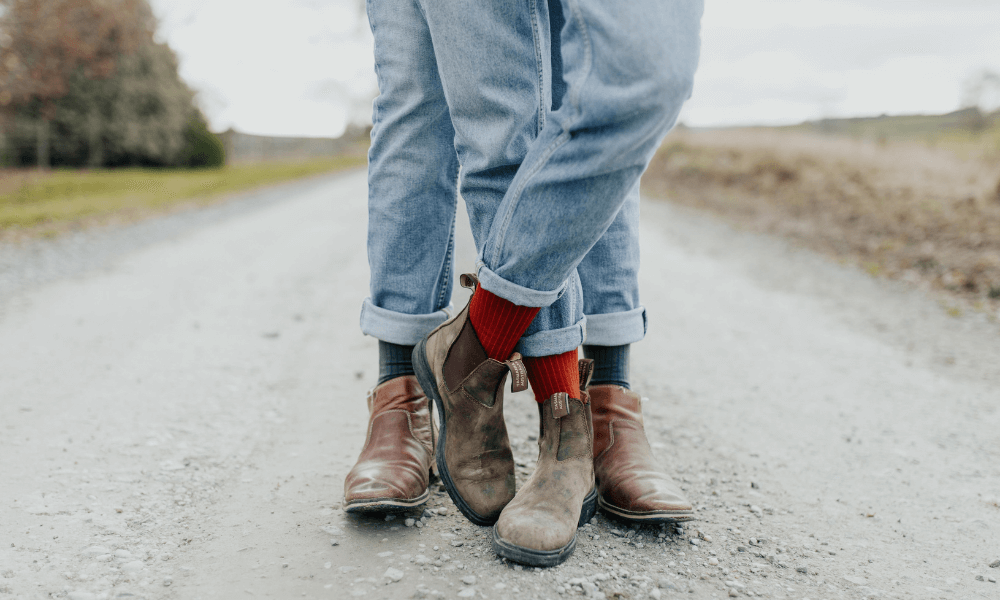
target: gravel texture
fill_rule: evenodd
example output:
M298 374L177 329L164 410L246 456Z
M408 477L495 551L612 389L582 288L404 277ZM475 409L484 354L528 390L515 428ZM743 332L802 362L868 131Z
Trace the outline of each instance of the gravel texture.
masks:
M357 333L357 315L367 279L364 173L352 173L279 188L217 207L152 222L79 234L80 243L64 239L3 250L5 296L0 307L0 598L481 598L494 599L619 598L996 598L1000 533L1000 344L996 327L974 315L953 319L935 301L903 284L879 281L782 242L737 231L697 213L654 202L644 206L644 301L650 313L650 335L633 349L633 384L644 397L645 422L652 448L696 504L698 520L680 527L632 526L600 514L580 530L578 550L565 564L549 569L526 568L498 559L490 549L490 530L465 521L436 482L428 505L393 518L348 516L341 508L343 480L363 444L367 419L365 392L376 376L376 342ZM528 476L536 458L537 414L529 393L512 395L506 405L519 481ZM471 267L471 243L464 229L459 237L460 270Z

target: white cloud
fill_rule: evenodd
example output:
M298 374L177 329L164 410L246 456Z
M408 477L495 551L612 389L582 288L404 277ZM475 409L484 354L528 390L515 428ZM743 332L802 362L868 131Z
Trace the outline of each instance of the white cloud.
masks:
M792 123L820 117L872 115L884 113L946 112L958 108L962 80L982 68L1000 69L1000 13L994 1L969 0L952 2L870 0L864 3L817 0L750 2L735 0L708 1L703 26L702 56L694 96L681 117L689 124L704 126L749 123Z
M371 65L372 47L367 21L355 0L281 2L257 0L153 0L154 9L161 18L161 34L177 52L181 61L181 75L195 88L209 91L203 105L215 129L233 127L246 132L277 135L336 136L342 131L360 96L368 94L376 83ZM335 92L323 97L323 88Z
M681 117L689 124L790 123L813 118L891 113L942 112L957 109L962 80L985 67L1000 71L1000 11L995 0L766 0L707 0L703 28L702 58L694 95ZM204 94L201 101L214 127L278 135L337 135L349 118L368 118L375 81L372 65L372 43L361 0L151 0L162 19L162 35L180 55L182 75Z

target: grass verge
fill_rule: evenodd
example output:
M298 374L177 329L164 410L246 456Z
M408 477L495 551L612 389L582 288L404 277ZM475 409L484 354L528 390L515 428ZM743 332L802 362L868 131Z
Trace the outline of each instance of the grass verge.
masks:
M292 162L274 162L229 166L217 169L186 170L158 169L126 169L81 171L59 170L41 174L33 172L0 172L0 233L47 236L85 223L128 220L161 213L177 206L207 204L225 195L291 180L363 166L366 160L366 148L359 148L334 157Z
M927 288L944 289L982 307L1000 308L1000 143L983 145L983 138L961 147L943 147L914 140L895 141L854 139L816 134L793 129L736 129L707 131L677 131L665 142L643 180L644 190L674 202L713 212L745 228L792 238L806 246L856 264L874 276L906 279Z

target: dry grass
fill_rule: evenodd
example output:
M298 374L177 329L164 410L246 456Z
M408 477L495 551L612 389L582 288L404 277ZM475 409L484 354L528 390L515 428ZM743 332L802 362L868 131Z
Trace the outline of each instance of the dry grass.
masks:
M82 171L68 170L40 174L33 171L0 171L0 237L5 239L53 235L66 230L94 223L128 221L155 215L184 206L210 203L226 195L267 185L365 165L367 148L360 146L356 149L334 157L303 161L248 164L201 170L134 169Z
M815 249L855 262L873 275L899 277L949 290L977 302L1000 303L1000 144L982 143L933 147L919 142L877 143L791 131L764 129L740 129L696 132L688 130L675 132L661 149L643 180L645 190L679 203L716 212L750 228L791 237Z

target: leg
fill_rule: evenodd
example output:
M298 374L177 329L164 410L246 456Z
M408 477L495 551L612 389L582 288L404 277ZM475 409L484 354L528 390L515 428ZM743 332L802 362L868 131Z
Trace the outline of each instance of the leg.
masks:
M455 131L454 144L461 166L460 190L468 208L473 236L480 252L493 225L498 210L529 148L533 144L551 111L552 95L550 83L552 76L548 6L547 0L526 0L522 3L503 0L477 4L473 12L469 5L441 0L420 0L435 46L435 56ZM546 356L574 350L584 341L584 322L581 291L572 273L567 293L538 314L517 343L516 350L524 356Z
M566 21L561 41L567 91L558 109L547 116L541 133L531 147L500 206L480 256L482 287L521 306L547 306L561 295L578 264L609 227L691 91L698 52L698 30L702 6L700 0L646 1L608 5L600 0L562 0Z
M545 309L516 306L477 288L469 307L417 345L413 362L419 378L440 409L444 421L437 462L443 482L462 513L478 524L491 524L513 496L513 474L502 414L503 380L512 370L515 391L526 384L525 369L515 347L532 356L558 355L556 377L542 377L529 360L525 361L537 392L542 380L560 380L562 407L572 412L572 427L580 428L589 423L588 413L580 399L576 349L583 340L582 293L578 283L571 292ZM550 107L546 5L533 0L522 3L500 2L477 5L475 14L469 14L469 7L439 0L423 1L435 46L438 65L456 132L456 147L462 166L461 190L469 208L473 233L480 248L492 225L498 207ZM574 460L581 465L579 477L565 477L563 491L568 491L576 502L563 500L568 512L548 521L561 525L556 551L571 543L579 517L589 518L596 501L596 494L585 511L581 504L593 486L589 431L572 438L588 449ZM474 287L475 277L467 277L465 283ZM552 414L550 401L546 414Z
M642 340L646 331L646 319L645 308L639 303L638 272L640 255L639 238L639 187L637 183L629 193L624 204L609 228L585 256L577 269L583 290L583 309L587 319L587 345L610 347L630 344ZM601 382L604 378L601 364L595 364L595 382Z
M369 222L368 245L371 295L363 304L361 319L362 332L392 344L413 345L447 318L446 308L450 306L457 192L458 163L453 144L454 134L426 22L414 0L381 0L369 3L369 19L375 39L375 63L380 92L373 105L372 145L369 154Z
M455 131L453 144L461 163L461 186L477 247L487 235L498 207L531 142L537 136L547 96L543 84L545 68L541 61L542 23L535 1L479 3L473 6L441 0L423 0L421 5L435 46L435 58ZM482 308L482 296L476 291L472 303L418 345L412 360L419 379L436 402L443 419L437 457L439 473L452 499L463 514L476 524L492 524L515 493L513 462L503 418L503 381L512 369L515 374L515 390L528 385L520 356L512 353L526 327L534 318L539 309L519 310L515 307L489 320L497 334L489 336L482 322L478 334L472 326L473 307ZM564 324L577 330L570 347L575 348L582 340L582 306ZM464 285L475 285L474 277L463 277Z
M644 338L646 321L644 308L639 304L637 275L639 262L638 226L639 196L637 186L608 230L582 261L578 268L584 291L584 307L588 321L588 344L584 346L584 356L594 360L594 378L587 389L591 402L594 430L593 455L599 506L605 511L635 522L650 523L686 521L694 518L693 507L652 454L644 431L640 395L630 389L628 369L629 347Z
M454 134L437 71L429 31L414 0L381 0L369 4L369 18L375 39L375 61L381 95L374 101L372 143L369 158L369 227L368 246L371 275L371 296L363 302L361 330L380 339L380 375L378 384L368 397L370 420L366 442L359 459L345 480L345 510L355 512L402 510L425 502L434 443L428 401L415 378L409 358L413 344L446 319L451 292L453 240L458 163L452 144Z

